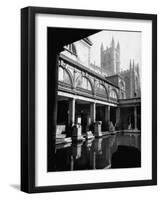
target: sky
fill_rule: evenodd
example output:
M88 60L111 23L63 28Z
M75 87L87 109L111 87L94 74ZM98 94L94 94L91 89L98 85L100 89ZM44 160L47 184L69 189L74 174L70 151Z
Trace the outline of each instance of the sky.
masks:
M102 42L105 50L106 46L108 46L109 47L113 36L115 43L115 45L116 47L118 40L120 44L120 59L121 65L120 63L121 69L121 70L125 70L129 68L130 59L134 59L135 63L138 63L140 67L141 65L141 32L136 32L118 31L102 31L100 32L95 34L89 37L93 44L91 48L91 63L94 63L94 61L96 65L100 66L100 47Z

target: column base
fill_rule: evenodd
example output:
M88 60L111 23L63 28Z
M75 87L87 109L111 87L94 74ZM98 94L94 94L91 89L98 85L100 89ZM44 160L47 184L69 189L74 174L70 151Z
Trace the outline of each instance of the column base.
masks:
M100 122L96 122L94 126L94 133L95 137L101 137L102 135L102 131L101 130L102 126L101 128L102 123Z
M84 141L85 139L82 135L82 129L81 125L76 125L73 127L72 136L72 140L77 141Z
M87 131L86 134L86 139L89 140L94 138L95 137L92 133L92 131Z

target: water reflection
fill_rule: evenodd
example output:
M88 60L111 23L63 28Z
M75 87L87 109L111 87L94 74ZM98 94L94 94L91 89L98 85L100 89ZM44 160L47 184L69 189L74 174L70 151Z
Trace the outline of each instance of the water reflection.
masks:
M108 136L85 141L81 143L75 143L71 144L71 143L63 145L56 145L55 148L56 148L55 152L49 160L48 163L48 171L61 171L78 170L97 169L101 169L129 167L140 167L141 156L140 155L140 134L120 134L118 135L112 135Z

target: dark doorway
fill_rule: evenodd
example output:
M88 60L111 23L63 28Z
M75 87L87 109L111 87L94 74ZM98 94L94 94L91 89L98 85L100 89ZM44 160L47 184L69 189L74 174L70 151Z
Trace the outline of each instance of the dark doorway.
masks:
M102 131L107 131L107 125L105 119L105 106L103 105L97 105L96 108L96 121L101 121L102 123Z
M91 123L90 112L90 105L89 103L81 102L76 102L76 106L75 110L76 116L76 122L77 124L77 119L80 118L81 118L82 132L82 133L86 133L86 132L88 129Z
M57 104L57 110L58 108L57 113L57 125L62 125L60 124L64 125L67 125L68 123L68 113L69 103L66 101L58 101Z
M116 119L116 108L115 107L111 107L110 110L110 120L113 124L115 127Z

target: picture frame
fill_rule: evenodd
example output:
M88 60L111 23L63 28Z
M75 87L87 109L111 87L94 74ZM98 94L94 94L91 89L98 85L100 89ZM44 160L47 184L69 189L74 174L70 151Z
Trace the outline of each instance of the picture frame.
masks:
M157 185L157 15L153 14L130 13L103 11L54 8L36 7L27 7L21 9L21 190L28 193L49 192L76 190L99 189L123 187ZM144 58L149 54L150 60L147 70L143 67L142 72L142 77L144 89L142 85L143 97L143 102L140 104L143 106L142 113L144 115L145 110L152 110L148 118L141 116L141 123L146 123L149 119L151 125L148 130L146 145L141 141L141 147L143 152L147 144L151 145L149 152L145 161L149 159L150 164L144 166L149 169L149 176L145 177L138 173L138 177L133 179L111 179L110 181L106 178L105 171L99 170L89 170L87 176L87 180L83 180L84 172L75 171L74 175L77 179L70 177L71 173L65 172L61 176L61 172L50 172L45 162L46 170L44 173L46 177L41 178L40 184L37 183L38 176L42 174L38 167L41 156L45 158L43 151L51 154L53 141L50 131L56 133L56 128L58 77L58 67L53 67L58 65L58 54L62 49L66 45L108 28L105 20L109 20L110 28L116 25L116 29L120 30L121 24L127 23L126 28L132 30L133 26L130 21L136 21L135 28L144 26L144 22L151 28L143 30L142 38L142 52L146 51L151 52L144 55L142 62L144 67ZM40 130L37 118L43 115L48 118L46 120L47 125L46 132L42 131L43 136L47 138L48 144L46 147L42 142L44 138L38 139L37 135ZM42 80L48 84L48 90L41 94L44 84L38 92L37 84ZM38 72L39 62L41 56L45 58L44 67L40 73ZM143 44L148 43L146 39L146 33L151 41L148 51L144 48ZM40 102L36 102L42 97L41 107L44 109L46 114L48 109L48 116L42 112L38 112ZM146 86L146 74L149 70L150 85ZM142 141L146 141L145 132L143 128L141 133ZM41 155L38 159L39 149L38 145L42 147ZM144 99L144 95L148 90L152 92ZM44 68L51 75L45 78L47 72L43 73ZM48 100L43 99L44 94L48 93ZM111 171L111 177L114 176L114 172L117 174L117 170ZM77 121L78 125L82 121L79 115ZM44 49L45 53L41 55L40 48ZM86 25L83 20L90 20ZM68 183L69 179L73 178L73 182ZM40 119L43 125L44 118ZM55 175L50 179L51 173ZM38 45L42 42L44 46ZM64 175L67 175L67 181ZM99 173L100 177L96 178ZM51 120L53 124L50 126ZM48 31L51 28L55 29ZM50 105L54 106L51 109ZM37 145L37 140L40 142ZM55 18L51 19L53 15ZM150 104L146 103L147 100ZM121 173L125 173L123 170ZM93 177L96 177L91 181ZM59 182L60 178L62 182Z

